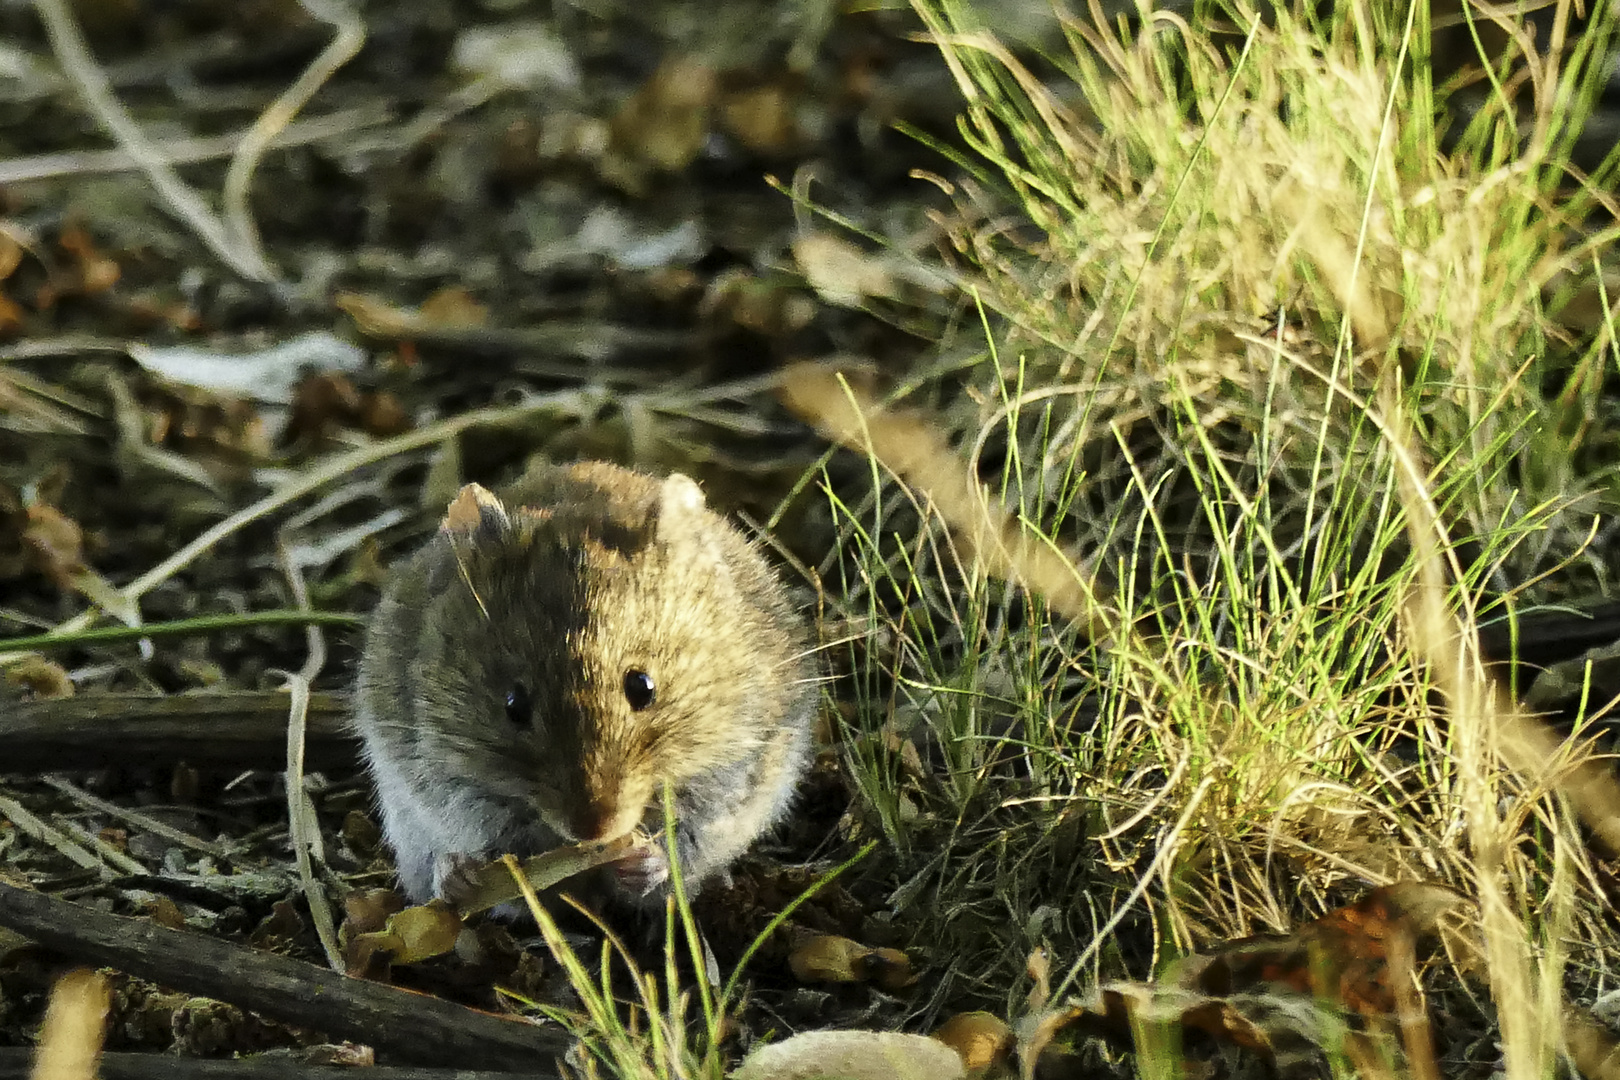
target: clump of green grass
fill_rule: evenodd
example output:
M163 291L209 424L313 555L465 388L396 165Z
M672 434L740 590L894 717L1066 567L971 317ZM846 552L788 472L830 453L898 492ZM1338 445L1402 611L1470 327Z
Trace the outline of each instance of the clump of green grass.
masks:
M746 993L746 976L749 960L801 905L871 852L867 844L825 874L776 914L744 949L730 976L722 983L716 962L694 918L677 855L673 801L666 790L664 801L664 843L671 870L671 889L666 905L661 973L644 969L618 932L581 906L573 905L593 922L602 935L597 957L582 957L541 900L513 855L504 859L553 959L557 962L578 999L574 1009L533 1001L520 1002L567 1029L578 1040L568 1062L572 1075L620 1080L720 1080L727 1072L726 1036Z
M1574 134L1594 102L1611 27L1606 14L1544 56L1490 56L1484 100L1448 132L1445 76L1431 69L1425 9L1343 3L1322 21L1199 4L1190 19L1153 15L1142 29L1078 22L1041 79L950 2L919 5L967 101L960 212L949 224L959 270L982 304L990 347L942 420L964 436L966 462L1035 534L1112 587L1115 633L1096 640L962 554L922 493L892 484L862 503L833 502L847 541L826 569L850 615L876 631L848 653L861 702L847 761L897 861L889 897L946 966L938 997L1000 998L1016 1009L1026 955L1045 945L1069 961L1071 978L1107 970L1146 975L1170 952L1291 924L1381 882L1412 877L1446 881L1508 905L1523 949L1516 991L1545 1004L1567 954L1595 978L1614 935L1602 922L1589 856L1553 782L1511 770L1491 741L1448 714L1423 663L1457 648L1411 612L1425 562L1412 556L1413 498L1430 508L1450 577L1447 609L1463 617L1600 583L1606 552L1588 550L1591 516L1613 504L1611 401L1597 392L1616 340L1607 319L1581 327L1559 316L1573 283L1589 282L1616 234L1602 190L1614 168L1584 178L1567 160ZM1508 1054L1515 1068L1546 1060L1546 1042Z

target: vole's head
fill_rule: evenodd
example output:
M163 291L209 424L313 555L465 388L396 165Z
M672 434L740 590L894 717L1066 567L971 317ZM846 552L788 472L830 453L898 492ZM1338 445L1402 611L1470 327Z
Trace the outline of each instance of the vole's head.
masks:
M682 475L658 480L599 464L575 468L548 493L549 505L509 508L476 484L464 488L445 517L439 540L454 558L441 561L437 573L454 576L433 585L429 626L443 629L440 641L424 640L424 658L437 673L422 680L435 714L446 717L446 755L485 780L491 794L529 802L556 833L570 839L606 839L625 834L653 813L658 825L661 787L745 767L792 706L801 674L799 641L763 561L729 525L706 508L697 485Z

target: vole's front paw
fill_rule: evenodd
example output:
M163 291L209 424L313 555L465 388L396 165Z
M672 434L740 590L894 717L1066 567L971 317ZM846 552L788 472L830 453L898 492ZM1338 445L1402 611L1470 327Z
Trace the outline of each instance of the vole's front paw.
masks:
M645 896L669 879L669 865L665 851L660 841L643 839L637 842L635 846L623 856L610 864L617 885L628 895L639 898Z
M454 907L473 896L476 890L478 873L486 861L478 856L463 852L440 854L434 862L435 894Z

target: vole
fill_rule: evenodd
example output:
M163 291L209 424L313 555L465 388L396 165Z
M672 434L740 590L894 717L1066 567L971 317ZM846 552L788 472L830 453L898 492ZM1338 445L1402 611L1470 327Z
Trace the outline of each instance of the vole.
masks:
M433 539L394 574L369 624L358 671L355 720L402 885L412 899L451 898L471 863L502 854L535 855L569 841L614 839L641 827L654 839L663 836L663 785L673 788L678 860L688 891L715 877L783 814L811 754L811 729L819 695L807 628L766 560L740 532L708 507L697 484L682 474L657 478L605 463L536 466L499 497L473 483L461 489ZM614 866L615 891L634 899L658 899L667 888L668 864L660 840L639 845Z

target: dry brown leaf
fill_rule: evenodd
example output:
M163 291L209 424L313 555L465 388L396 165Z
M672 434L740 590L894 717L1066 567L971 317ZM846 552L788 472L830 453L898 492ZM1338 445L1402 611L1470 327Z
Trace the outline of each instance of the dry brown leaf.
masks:
M397 962L409 964L446 953L453 949L463 926L459 917L446 905L439 901L433 901L426 905L406 908L389 919L385 929L397 936L402 946L396 957Z
M77 576L85 570L82 530L78 524L54 507L37 502L27 507L27 521L22 538L32 568L50 579L64 590L75 590Z
M383 299L354 292L340 292L334 296L333 303L350 317L362 332L372 337L412 337L421 326L418 314L410 309L395 305Z
M797 97L782 85L768 85L731 93L722 102L720 113L722 126L742 144L757 153L771 155L782 153L797 145L801 140L796 111Z
M387 391L374 391L363 395L358 420L359 427L368 434L378 438L387 438L402 434L412 428L411 419L397 397Z
M71 225L63 229L58 240L59 246L73 256L77 273L77 287L73 291L85 294L94 294L111 288L120 278L120 269L116 261L97 250L89 233L79 226Z
M116 261L98 251L88 232L75 224L64 227L58 237L57 245L71 256L72 267L54 269L36 291L33 304L37 311L46 311L64 296L91 295L109 290L120 278L120 269Z
M861 981L871 983L888 993L897 993L915 984L918 978L909 957L902 951L894 948L874 948L859 959L854 967Z
M652 173L680 171L696 158L707 138L710 109L717 91L716 74L707 66L692 59L674 58L663 63L633 96L627 100L610 122L609 148L598 163L604 179L632 193L641 192Z
M1389 962L1391 951L1402 938L1410 951L1420 954L1441 943L1452 920L1466 915L1470 905L1461 895L1446 886L1419 882L1406 882L1374 889L1356 903L1332 911L1286 937L1247 939L1181 960L1166 971L1162 980L1187 989L1219 995L1270 989L1307 995L1372 1018L1393 1016L1396 1003Z
M857 963L870 951L869 947L851 939L835 935L818 934L810 936L793 948L789 955L789 967L800 982L812 983L817 982L846 983L863 981L856 970Z
M7 665L4 672L5 682L25 691L34 698L47 699L68 697L74 695L75 687L66 670L59 664L45 657L34 654L28 654Z
M841 936L824 934L810 934L800 941L789 954L789 966L800 982L871 983L888 992L898 992L916 983L917 977L908 956L900 950L889 948L874 948Z
M8 333L19 330L23 327L25 313L23 308L8 297L0 296L0 334Z
M398 893L390 889L354 890L343 898L343 905L345 916L340 935L346 940L358 935L377 932L387 926L388 919L406 908L404 902Z
M410 421L398 399L385 391L361 391L344 373L327 372L310 375L301 380L294 389L283 441L288 444L319 445L334 437L344 427L357 427L377 437L388 437L402 433L410 428Z
M280 951L303 933L306 928L304 921L295 904L288 900L282 900L272 904L271 913L262 920L249 935L249 941L254 947L271 951Z
M0 226L0 281L8 278L13 274L21 263L24 252L23 245L2 226Z
M186 926L185 916L174 901L167 897L159 897L145 904L145 916L153 922L168 929L183 930Z
M848 307L858 307L869 297L892 297L896 291L895 279L880 258L869 254L849 241L830 233L817 231L800 236L791 246L795 261L811 288L827 302Z
M418 310L421 322L426 325L443 328L467 328L487 325L489 321L489 309L475 299L469 290L460 286L447 286L435 292L422 302Z
M378 982L391 982L392 960L401 943L392 935L379 931L355 936L343 946L344 972L349 977Z
M1088 1002L1044 1017L1021 1048L1027 1063L1082 1036L1102 1038L1120 1050L1136 1050L1135 1035L1138 1030L1172 1033L1170 1040L1191 1058L1206 1052L1211 1043L1224 1043L1253 1051L1281 1075L1316 1066L1321 1048L1340 1030L1313 999L1303 995L1268 992L1217 997L1175 987L1132 983L1112 983L1100 985Z
M412 964L451 952L464 927L461 919L444 901L434 900L425 905L406 908L390 916L382 930L355 935L346 949L346 966L350 974L370 972L382 962Z
M1473 924L1472 904L1451 888L1430 883L1406 882L1381 888L1286 935L1243 939L1176 962L1155 984L1113 983L1100 986L1089 1003L1042 1017L1025 1038L1021 1052L1031 1061L1057 1040L1071 1040L1076 1035L1099 1036L1122 1048L1133 1048L1136 1031L1159 1028L1174 1030L1184 1050L1214 1041L1255 1051L1279 1072L1314 1068L1324 1048L1338 1043L1344 1014L1358 1015L1356 1053L1377 1061L1406 1048L1414 1054L1428 1053L1427 1014L1415 989L1414 966L1443 944L1466 971L1477 954L1460 927ZM1407 1061L1421 1076L1424 1062Z
M992 1071L1010 1068L1014 1037L1011 1027L999 1017L989 1012L976 1011L958 1014L948 1019L934 1032L932 1037L950 1047L959 1055L969 1076L976 1080Z
M248 463L265 460L273 452L261 411L255 402L203 388L165 381L142 387L140 394L143 416L141 426L147 444L176 452L194 468L227 476L242 475Z
M288 443L321 443L358 417L361 406L361 394L346 375L328 372L312 374L299 381L294 389L284 440Z
M387 338L394 337L411 338L433 331L487 325L488 309L476 301L467 290L452 285L437 292L416 309L400 306L382 298L354 292L340 292L333 299L333 303L352 318L359 330L369 336Z

